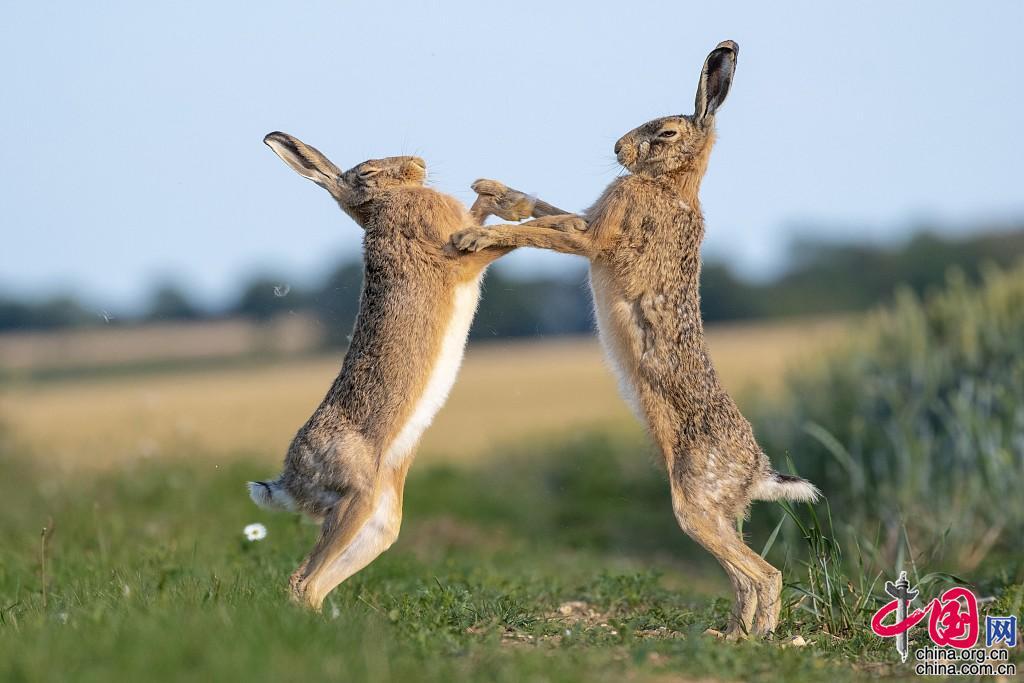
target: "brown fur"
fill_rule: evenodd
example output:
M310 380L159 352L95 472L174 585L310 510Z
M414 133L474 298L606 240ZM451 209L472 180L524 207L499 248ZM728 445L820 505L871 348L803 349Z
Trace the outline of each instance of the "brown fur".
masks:
M488 206L475 206L471 215L456 199L423 186L426 163L412 156L367 161L343 173L315 149L284 133L272 133L264 140L293 169L327 189L349 215L364 229L364 286L351 343L340 372L323 401L295 437L287 453L283 473L273 482L250 482L252 499L264 507L300 511L323 521L317 545L290 579L294 598L316 608L336 585L366 565L393 543L400 527L403 490L418 434L406 437L399 435L417 409L441 356L449 324L459 315L472 318L482 272L490 262L511 249L497 248L471 254L456 251L449 239L458 230L481 223L488 214ZM452 371L456 371L465 341L465 333L451 341L457 353ZM513 206L525 199L507 195ZM435 392L442 402L447 390Z
M454 245L468 251L493 247L532 246L586 256L591 261L591 279L600 336L619 373L624 393L645 421L667 464L675 514L682 529L713 554L729 575L736 595L735 617L728 629L733 635L773 631L780 607L781 573L746 546L736 528L736 518L744 516L753 498L814 499L817 491L806 481L777 474L754 438L750 425L721 385L706 348L700 310L700 246L705 230L698 195L714 140L714 116L731 83L738 47L727 40L710 53L702 72L693 116L668 116L648 122L623 136L614 146L618 159L631 173L614 181L582 218L573 216L549 216L522 225L467 229L453 237Z

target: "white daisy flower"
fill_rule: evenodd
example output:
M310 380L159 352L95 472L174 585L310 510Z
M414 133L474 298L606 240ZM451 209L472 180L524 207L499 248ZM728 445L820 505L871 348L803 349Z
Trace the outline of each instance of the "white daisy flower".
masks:
M245 526L243 533L249 541L258 541L264 539L267 535L267 529L262 523L252 523Z

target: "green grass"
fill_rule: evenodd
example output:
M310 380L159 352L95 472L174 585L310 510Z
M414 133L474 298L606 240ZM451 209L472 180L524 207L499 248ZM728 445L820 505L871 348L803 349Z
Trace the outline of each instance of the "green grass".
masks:
M726 644L701 634L707 628L725 625L729 588L717 567L676 529L663 476L632 444L591 436L546 449L532 458L517 453L481 469L415 468L408 486L405 523L399 544L332 594L320 615L291 606L284 591L287 577L315 536L315 527L289 516L262 513L249 502L242 483L263 469L247 463L142 462L131 469L90 479L56 479L9 456L3 462L0 564L0 679L9 680L393 680L581 681L656 680L667 674L750 680L850 680L878 670L892 671L892 649L863 631L838 638L825 632L797 590L790 590L778 642ZM266 523L269 537L255 544L242 540L241 527L254 520ZM778 644L799 632L812 644L804 649L783 648ZM758 515L778 520L780 508L764 506ZM784 545L778 536L772 553L805 551ZM45 541L45 599L41 571L44 527L49 527ZM764 544L768 534L755 534L755 548Z

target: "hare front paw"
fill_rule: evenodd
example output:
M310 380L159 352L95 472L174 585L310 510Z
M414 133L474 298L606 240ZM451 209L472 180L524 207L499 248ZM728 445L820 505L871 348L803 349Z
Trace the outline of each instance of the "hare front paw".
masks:
M492 196L496 197L501 196L507 192L509 188L499 181L488 179L478 179L472 183L471 187L478 195Z
M498 216L507 221L519 221L531 216L535 206L535 200L524 193L508 187L499 181L487 179L479 179L470 186L478 195L477 204L485 207L488 213Z
M479 251L495 244L496 240L490 230L483 228L468 228L454 234L451 239L453 246L460 251L473 252Z

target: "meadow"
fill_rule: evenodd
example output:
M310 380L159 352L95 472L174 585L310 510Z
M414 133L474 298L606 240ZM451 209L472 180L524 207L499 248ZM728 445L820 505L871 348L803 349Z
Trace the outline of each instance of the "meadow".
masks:
M319 615L292 607L285 593L285 578L315 538L316 527L292 517L258 511L245 496L243 481L274 472L289 437L316 402L337 368L338 357L148 367L126 372L64 372L7 382L2 391L0 440L0 675L5 680L236 680L500 681L857 680L871 677L910 678L890 643L869 634L866 621L881 602L881 582L904 567L925 596L964 580L983 596L985 612L1020 615L1024 594L1020 525L1013 500L993 539L980 546L947 525L903 523L939 508L922 490L949 491L941 470L920 468L945 452L935 416L955 404L992 455L1011 488L1023 474L1013 446L1022 396L1014 345L1024 273L994 277L983 291L962 287L930 303L907 299L891 312L865 320L712 327L710 347L726 383L756 421L778 467L816 476L832 502L795 509L759 502L744 528L750 542L787 573L782 622L774 639L727 644L703 633L725 625L730 591L721 569L677 529L658 458L618 397L593 339L473 346L452 398L427 435L409 481L402 535L391 550L332 594ZM886 418L917 425L903 430L907 493L890 505L870 491L888 480L849 476L884 469L890 449L871 429L895 434ZM972 484L954 502L965 528L985 530L985 487ZM895 392L880 379L904 382L898 370L923 349L943 362L911 369L929 392ZM967 384L997 393L1012 410L984 412L951 399ZM241 529L253 521L267 525L266 539L247 542ZM970 450L964 435L951 428L955 447ZM911 644L925 645L926 635L918 630ZM910 411L924 401L934 410Z

